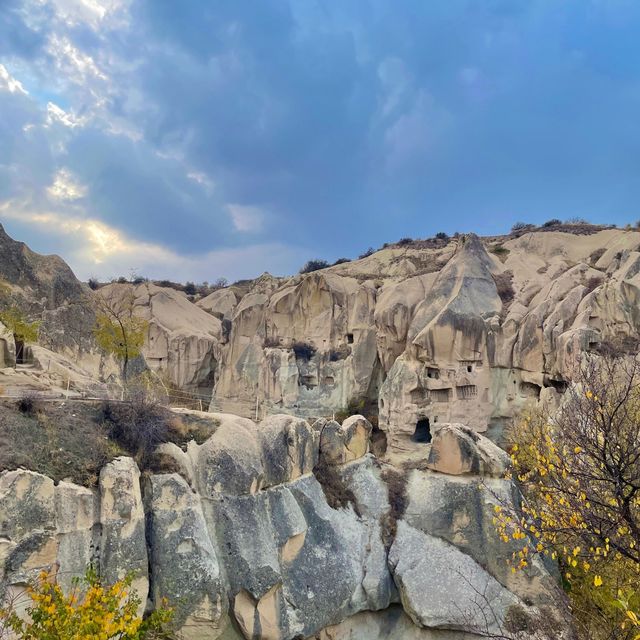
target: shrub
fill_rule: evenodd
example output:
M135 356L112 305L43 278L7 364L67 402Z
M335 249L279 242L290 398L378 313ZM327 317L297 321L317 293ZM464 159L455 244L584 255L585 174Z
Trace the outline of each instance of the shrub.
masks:
M87 283L90 289L95 291L99 288L100 284L97 278L93 277L90 277Z
M356 514L361 515L360 509L355 495L351 489L344 481L337 466L328 465L324 461L320 460L313 470L313 474L321 486L327 503L331 508L336 510L346 508L351 504Z
M327 268L330 266L328 262L324 260L318 259L314 259L308 261L299 271L300 274L304 274Z
M503 305L509 305L512 301L515 295L515 292L512 283L513 279L513 275L511 271L505 271L505 272L492 276L496 285L497 292Z
M344 408L340 409L335 412L335 419L341 422L353 415L364 415L367 405L367 399L363 397L358 398L352 398Z
M129 282L128 279L123 276L121 276L115 281L119 284L126 284Z
M263 347L266 348L281 348L282 346L279 338L278 338L274 336L267 336L264 341L263 343Z
M530 228L534 226L532 225L524 222L518 221L512 225L511 230L513 232L521 231Z
M351 348L347 345L342 345L337 348L330 350L329 355L329 359L331 362L335 362L346 359L351 353Z
M127 391L127 399L121 402L109 400L104 402L102 406L102 418L108 426L109 437L128 451L131 455L135 456L141 468L147 467L157 446L169 440L169 434L171 419L171 414L164 408L151 399L147 390L140 386L134 386Z
M22 413L26 415L33 415L36 411L38 407L38 402L37 397L33 391L27 391L17 400L16 405L17 409Z
M413 239L409 237L404 237L399 240L396 244L399 246L405 246L409 245L413 243Z
M332 266L336 266L337 265L347 263L352 261L348 258L346 258L342 257L344 258L339 258L334 262Z
M591 264L595 264L605 252L607 250L603 247L597 249L590 254L589 259L591 263Z
M382 478L387 485L388 498L390 509L383 517L382 525L383 533L383 541L388 549L396 537L397 523L403 516L408 505L408 500L406 492L407 476L400 470L394 467L387 465L382 472Z
M588 225L590 224L586 219L578 217L571 217L565 221L565 224L574 225Z
M589 278L585 284L586 289L586 293L589 293L595 290L603 282L602 277L594 276Z
M184 286L183 290L185 294L189 295L191 296L196 294L197 290L196 285L192 282L187 282Z
M312 344L305 342L301 341L297 341L293 343L292 348L295 354L296 359L308 361L314 356L317 350Z
M74 579L71 591L66 594L56 580L55 574L43 570L27 591L26 597L29 603L26 608L28 619L22 619L15 610L22 608L23 602L13 601L8 597L0 608L0 637L14 637L26 640L74 640L78 639L109 640L141 640L153 638L168 638L168 628L174 613L164 604L144 619L137 614L141 601L133 587L134 576L130 574L111 585L103 583L97 572L90 566L82 579Z
M492 253L500 258L503 263L506 258L510 252L507 248L502 245L495 245L490 248L491 253Z
M640 423L637 418L640 405L640 364L636 357L613 352L587 355L572 370L573 384L567 389L560 409L552 413L548 407L532 410L509 431L509 443L514 472L524 499L516 508L501 501L494 507L497 532L504 541L522 540L522 547L513 553L512 566L515 570L530 566L534 549L559 563L579 629L585 629L584 638L636 638L639 626L640 595L637 590L640 567L640 505L637 480L640 475L640 462L637 445L640 439ZM629 627L630 634L620 633L621 625Z
M17 307L14 306L7 309L0 311L0 321L4 324L7 329L13 333L15 338L24 342L37 342L38 336L40 321L29 322L25 314Z
M449 236L444 232L438 232L437 234L436 232L435 238L438 240L448 240L449 238Z
M359 259L363 259L368 257L372 255L376 252L375 251L372 247L369 247L365 252L359 255Z
M547 221L541 226L544 228L548 228L561 225L562 224L561 220L557 219L551 219Z

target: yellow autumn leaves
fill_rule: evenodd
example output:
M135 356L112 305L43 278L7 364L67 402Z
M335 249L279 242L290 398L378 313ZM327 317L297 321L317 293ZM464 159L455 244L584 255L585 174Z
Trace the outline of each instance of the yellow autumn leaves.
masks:
M129 576L111 585L104 585L94 570L90 568L82 580L75 580L71 591L66 594L51 573L43 571L38 581L27 590L28 603L26 619L18 615L16 603L8 603L0 611L0 638L3 630L9 631L21 640L141 640L154 637L166 637L166 629L172 617L172 611L165 605L144 619L139 615L140 599L131 587L133 578Z

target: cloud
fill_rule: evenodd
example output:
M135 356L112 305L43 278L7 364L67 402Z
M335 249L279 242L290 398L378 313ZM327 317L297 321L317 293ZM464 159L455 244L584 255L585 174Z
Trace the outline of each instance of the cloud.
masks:
M640 132L634 125L638 108L640 75L634 62L639 52L640 5L628 3L566 1L559 6L543 0L504 2L389 3L377 2L319 4L269 0L251 4L195 0L185 3L131 0L4 0L0 22L0 201L13 203L17 211L58 216L57 220L93 221L94 229L108 229L129 246L151 247L177 269L198 268L201 257L263 255L258 247L281 247L284 256L297 256L313 240L315 258L351 255L403 236L472 230L491 234L507 230L516 218L531 221L578 216L606 222L626 222L640 196L637 168ZM73 242L87 242L87 225L81 232L50 236L49 250L69 249L89 259ZM164 269L164 263L148 261L149 269ZM100 257L100 243L86 245ZM125 250L113 255L130 260Z
M8 71L4 65L0 64L0 89L5 90L11 93L21 93L27 96L27 92L19 81L10 75Z
M70 201L77 200L86 196L88 192L87 187L79 182L69 170L62 168L56 174L53 183L47 189L48 194L52 199L62 201Z
M308 251L302 248L293 249L278 243L252 244L244 247L215 250L189 256L179 254L161 245L147 242L140 242L97 220L75 217L57 212L34 212L17 208L14 203L0 204L0 215L20 229L37 228L39 232L61 238L71 248L65 257L78 276L84 279L94 276L107 280L113 277L128 276L133 273L160 279L212 281L219 277L226 277L232 280L253 277L268 268L273 274L284 275L296 270L306 258Z
M263 211L256 207L230 204L228 208L234 225L237 230L243 232L255 232L261 229L264 221L265 215Z

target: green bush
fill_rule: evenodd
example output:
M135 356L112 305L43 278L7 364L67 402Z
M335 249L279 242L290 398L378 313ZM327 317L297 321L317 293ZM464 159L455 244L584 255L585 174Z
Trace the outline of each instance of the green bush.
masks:
M304 274L327 268L330 266L328 262L324 260L318 259L314 259L308 261L299 271L300 274Z

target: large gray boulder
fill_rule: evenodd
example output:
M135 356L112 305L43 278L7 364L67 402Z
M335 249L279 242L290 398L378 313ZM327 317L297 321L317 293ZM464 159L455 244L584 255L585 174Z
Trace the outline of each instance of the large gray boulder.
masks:
M499 634L504 627L511 608L523 606L515 595L511 593L469 556L442 539L427 535L400 520L396 537L390 551L389 560L404 609L416 625L428 628L454 629L489 634Z
M182 637L195 639L208 635L214 637L226 624L227 600L219 563L204 517L199 496L193 493L185 480L176 474L150 476L147 484L148 540L150 551L150 564L153 583L152 599L157 607L164 597L175 607L175 622L180 626Z
M100 489L100 520L101 528L100 553L100 573L108 583L123 579L129 572L134 574L133 586L141 600L141 608L144 608L149 590L147 549L145 535L145 515L140 486L140 472L134 459L120 456L101 469L99 481Z

